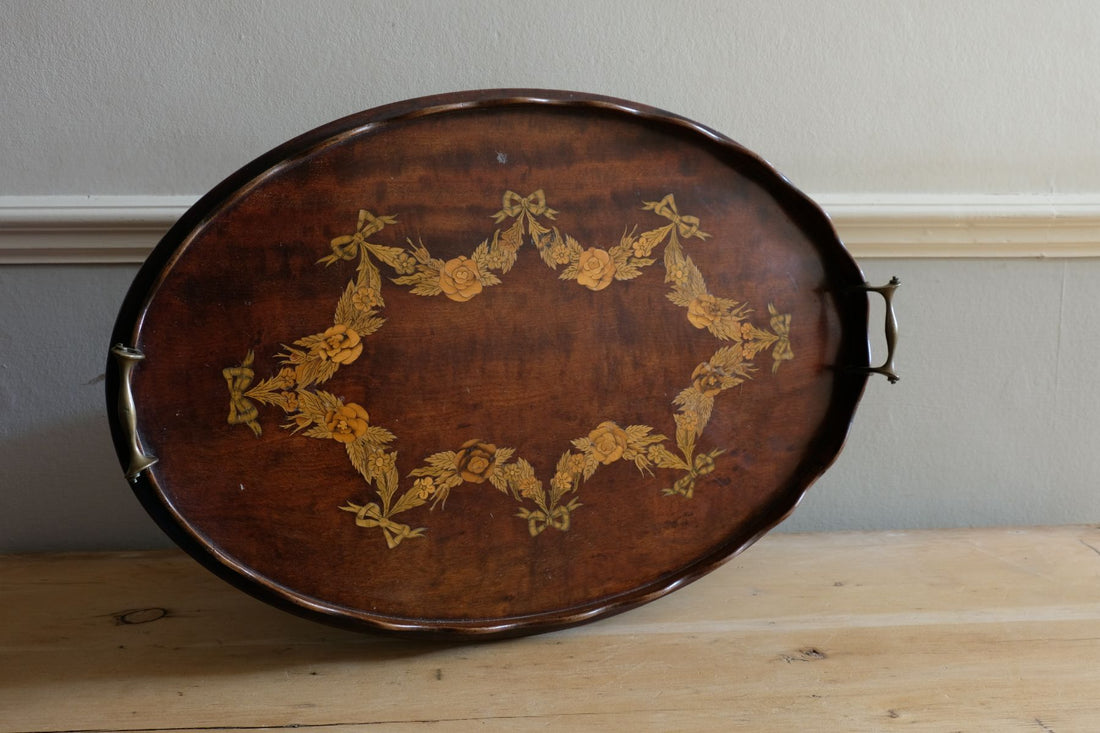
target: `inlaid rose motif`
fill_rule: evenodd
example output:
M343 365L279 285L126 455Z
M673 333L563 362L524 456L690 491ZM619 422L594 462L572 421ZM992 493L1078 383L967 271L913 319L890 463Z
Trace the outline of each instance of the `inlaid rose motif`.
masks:
M481 274L476 262L464 256L460 256L445 262L439 276L439 284L444 294L453 301L464 302L482 292L483 287L480 281Z
M368 413L363 407L355 403L348 403L326 413L325 420L325 426L331 433L334 440L346 444L351 443L363 436L367 431L368 425Z
M709 362L703 362L696 367L692 374L692 382L696 389L705 396L714 396L720 393L723 388L722 382L726 375L724 371L714 366Z
M359 333L343 324L337 324L326 330L321 336L321 340L311 348L311 352L326 361L331 361L344 366L355 361L362 354L363 346Z
M497 449L495 445L475 440L466 441L456 455L455 462L456 468L464 481L475 483L482 483L492 475Z
M592 445L593 453L599 462L606 465L622 458L627 446L628 438L626 432L612 421L604 421L594 430L589 433L588 438Z
M579 254L577 282L591 290L598 291L607 287L611 282L615 273L615 264L607 250L596 248L589 248Z
M694 298L688 306L687 316L690 323L697 328L702 329L707 327L721 316L721 307L716 298L712 295L705 293Z

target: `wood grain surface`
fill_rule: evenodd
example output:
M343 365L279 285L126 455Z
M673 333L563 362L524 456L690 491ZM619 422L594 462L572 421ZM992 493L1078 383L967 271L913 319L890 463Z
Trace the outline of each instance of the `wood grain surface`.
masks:
M704 730L727 731L1094 731L1100 717L1100 528L1073 527L769 536L750 550L692 586L641 608L587 626L519 639L470 644L411 641L339 631L282 613L223 584L180 552L0 557L0 731L163 731L276 729L323 730Z

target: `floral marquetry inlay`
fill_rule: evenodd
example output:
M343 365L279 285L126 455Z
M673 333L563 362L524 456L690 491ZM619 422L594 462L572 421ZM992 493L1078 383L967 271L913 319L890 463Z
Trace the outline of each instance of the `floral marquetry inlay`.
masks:
M468 254L445 260L434 258L424 242L406 240L404 247L378 243L378 237L399 222L396 216L360 211L354 233L334 238L319 265L355 264L355 274L337 299L332 326L297 339L275 356L279 365L273 375L257 382L251 350L240 364L223 370L230 396L228 424L246 426L258 437L262 436L257 404L279 408L286 415L283 427L301 436L342 446L351 464L365 482L365 499L350 498L341 507L360 528L378 529L391 550L407 539L423 537L427 531L408 522L420 506L443 509L451 492L461 486L492 488L514 499L532 537L550 529L568 532L580 503L581 488L603 467L621 461L631 463L642 476L667 476L662 493L691 499L699 478L713 471L722 447L699 447L719 395L751 378L756 356L770 350L773 370L794 357L790 341L790 317L769 304L766 324L753 324L748 304L710 291L699 268L684 251L684 241L709 239L697 217L680 213L673 194L641 206L662 224L639 234L636 227L625 229L617 244L606 248L586 246L554 224L558 215L541 189L526 196L507 190L493 219L498 227ZM403 478L397 468L396 435L371 421L370 406L345 401L320 386L361 358L365 339L382 337L385 281L420 297L442 296L459 304L488 294L514 266L520 249L528 242L557 277L592 291L602 291L640 277L660 262L670 301L682 309L690 326L711 333L720 344L712 356L684 376L686 385L671 401L675 434L671 439L649 425L622 425L611 415L571 441L545 482L504 436L468 435L424 458Z

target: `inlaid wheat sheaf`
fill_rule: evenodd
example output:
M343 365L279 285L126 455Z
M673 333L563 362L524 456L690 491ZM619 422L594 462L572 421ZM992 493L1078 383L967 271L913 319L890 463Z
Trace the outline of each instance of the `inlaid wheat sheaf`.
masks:
M628 460L644 475L669 472L663 494L692 498L698 478L712 472L722 449L698 447L719 395L751 378L756 355L771 350L773 372L794 356L789 339L790 317L769 304L767 327L752 324L748 304L710 293L700 270L683 250L683 240L709 238L697 217L680 214L672 193L655 202L643 202L642 210L664 220L662 225L638 234L634 226L611 248L587 247L552 224L557 215L540 189L524 197L510 190L503 194L501 208L492 216L498 227L468 255L444 261L433 257L422 241L393 247L372 241L397 222L397 217L360 210L354 233L334 238L318 263L326 266L356 262L356 273L337 300L332 327L298 339L276 356L280 369L256 384L251 350L240 365L223 369L230 395L228 424L247 426L258 437L262 435L257 404L280 407L287 417L283 427L304 437L340 444L367 486L363 503L350 499L338 508L352 515L357 526L379 530L391 550L410 538L424 537L426 529L395 519L426 504L443 508L451 491L465 484L488 485L514 499L533 538L549 528L568 532L579 503L580 488L604 465ZM403 481L396 467L395 434L372 422L367 407L341 399L319 388L341 369L357 362L363 350L363 338L378 338L383 324L383 266L389 282L420 296L466 302L501 284L527 241L559 278L596 292L639 277L659 261L653 254L661 248L669 301L684 309L690 325L709 332L722 344L709 359L697 365L687 378L688 384L674 399L675 445L649 425L621 425L610 416L571 443L559 460L547 485L515 448L498 446L499 436L465 436L461 443L428 456Z

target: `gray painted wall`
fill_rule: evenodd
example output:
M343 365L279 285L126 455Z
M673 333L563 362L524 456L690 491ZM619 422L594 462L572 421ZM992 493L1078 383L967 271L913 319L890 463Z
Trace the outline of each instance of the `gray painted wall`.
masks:
M1053 4L1003 0L780 2L504 2L220 3L26 2L0 1L0 195L200 194L247 161L291 136L338 116L398 99L455 89L512 86L567 88L609 94L664 107L720 129L763 155L810 193L1100 193L1100 43L1100 5L1086 0ZM871 382L845 451L783 528L804 530L1100 521L1096 364L1100 356L1100 260L944 259L862 261L870 281L901 275L902 383ZM113 315L137 266L125 265L0 265L0 552L161 546L167 543L130 495L115 462L104 418L101 376Z

